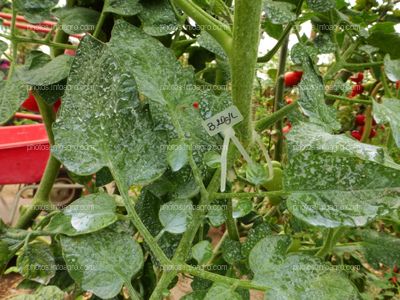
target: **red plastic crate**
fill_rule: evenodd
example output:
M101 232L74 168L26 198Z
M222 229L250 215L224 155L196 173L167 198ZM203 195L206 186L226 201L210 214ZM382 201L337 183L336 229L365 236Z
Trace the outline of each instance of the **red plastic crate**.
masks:
M11 126L0 127L0 185L7 184L29 184L39 182L44 172L45 167L50 154L50 147L44 124L35 124L31 125Z

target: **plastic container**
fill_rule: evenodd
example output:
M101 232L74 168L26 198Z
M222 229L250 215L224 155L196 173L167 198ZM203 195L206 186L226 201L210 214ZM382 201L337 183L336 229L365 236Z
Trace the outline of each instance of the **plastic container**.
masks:
M8 126L0 127L0 185L9 184L27 184L36 183L40 181L44 172L46 164L50 154L50 147L44 124L34 124L32 125Z

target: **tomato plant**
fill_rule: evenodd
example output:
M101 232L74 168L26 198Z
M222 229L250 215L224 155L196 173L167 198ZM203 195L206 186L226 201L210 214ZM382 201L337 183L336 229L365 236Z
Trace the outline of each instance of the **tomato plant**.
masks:
M20 285L34 290L29 299L62 299L68 295L72 299L161 299L175 296L173 287L180 284L183 276L190 279L191 291L181 299L254 299L256 291L269 299L387 299L399 297L400 233L400 102L398 85L400 78L400 38L397 24L400 18L397 2L359 1L353 6L342 0L170 0L142 0L66 1L66 7L56 7L57 1L0 1L11 30L1 33L0 52L11 62L7 76L0 83L0 123L7 123L29 95L37 103L45 124L51 148L51 155L39 187L30 205L22 209L18 222L12 227L0 222L0 272L5 273L17 272L25 279ZM74 180L87 184L87 194L61 209L50 206L49 195L61 165L68 170ZM260 37L267 36L275 43L265 55L259 56ZM33 28L36 33L27 35L23 30ZM48 46L49 55L36 46Z

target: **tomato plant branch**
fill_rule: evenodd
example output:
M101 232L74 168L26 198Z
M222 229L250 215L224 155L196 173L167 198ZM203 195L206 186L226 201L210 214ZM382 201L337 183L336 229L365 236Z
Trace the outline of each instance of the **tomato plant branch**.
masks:
M290 33L293 26L293 24L291 21L286 27L278 41L272 49L267 52L264 56L258 58L257 62L261 63L265 63L271 60L272 58L277 52L281 46L285 41L287 37Z
M337 95L329 94L325 94L325 98L335 100L343 101L356 104L357 103L368 105L372 105L372 100L368 100L355 98L349 98Z
M359 63L344 63L343 66L344 68L349 69L354 71L363 70L367 68L373 67L375 66L379 66L383 65L383 61L379 61L375 62Z
M12 14L11 33L10 39L11 41L12 59L9 71L8 77L11 78L14 72L17 61L18 56L17 55L18 43L15 39L15 26L17 14L17 11L13 8Z
M251 109L253 86L255 75L255 69L257 61L258 48L259 44L260 28L261 14L262 0L256 0L250 1L244 0L236 0L235 7L233 31L233 44L232 53L230 58L232 82L232 94L233 102L238 108L244 119L238 126L237 131L242 144L245 148L251 143L253 130L252 113Z
M286 196L290 194L289 192L281 191L272 191L268 192L252 192L232 193L216 193L212 196L216 199L222 199L241 198L258 197L277 196Z
M296 109L298 105L297 101L294 101L290 104L285 106L279 110L257 121L255 125L255 129L260 132L268 128L273 125L278 121L283 119L285 117L295 109Z
M63 29L59 27L54 37L53 43L60 44L64 44L68 42L68 39L69 35L62 30ZM64 53L63 49L64 48L51 46L51 54L54 58L55 57ZM67 0L66 3L66 8L72 8L77 0ZM50 39L46 39L47 42L51 42ZM51 33L49 33L48 37L50 38L51 37ZM55 26L52 28L54 29L57 27Z
M188 273L192 275L197 276L201 278L216 282L243 288L264 291L268 290L268 288L264 286L254 283L250 281L242 280L221 275L203 270L198 267L191 266L191 265L184 264L182 265L177 265L179 271Z
M79 47L69 44L60 43L52 41L47 41L43 39L38 39L26 37L18 36L13 36L0 33L0 37L6 38L12 42L21 43L29 43L36 44L45 45L56 48L65 49L70 49L75 50Z
M167 257L163 251L158 245L155 239L148 230L141 220L139 215L138 215L134 206L128 194L129 187L126 186L123 182L124 182L114 170L115 169L110 161L110 170L112 174L122 198L123 198L124 204L132 223L143 237L145 241L155 256L159 261L161 265L169 265L170 261Z
M140 300L141 298L137 291L134 289L130 281L126 281L128 282L125 282L125 286L128 292L130 299L135 300Z
M274 112L279 111L283 105L284 89L284 76L286 65L289 38L287 37L282 46L280 53L278 69L276 86L274 102ZM282 130L283 126L283 122L281 118L276 123L277 137L277 141L275 145L274 158L277 161L281 161L283 148L283 134Z
M93 34L94 37L98 38L107 15L107 11L106 13L105 9L108 5L108 0L104 0L103 8L97 23L95 29L94 33Z
M371 133L372 125L372 119L373 121L372 114L372 105L371 105L367 107L364 114L365 116L365 121L364 130L362 134L361 141L361 142L365 143L368 139Z
M232 40L231 31L229 26L225 24L211 16L191 0L173 0L174 4L181 8L184 12L186 14L190 17L200 26L212 36L221 45L228 56L230 56L231 51L232 47Z
M332 252L332 250L342 235L347 229L344 227L339 227L337 228L329 228L328 231L326 238L322 246L319 250L315 255L319 257L323 258L328 254Z
M49 196L55 181L58 175L59 170L61 165L59 161L51 154L47 163L46 167L37 191L28 210L20 217L16 225L17 228L25 228L29 226L35 217L36 218L38 216L41 210L37 208L41 206L41 205L49 203ZM54 145L54 138L52 130L52 125L55 119L55 115L52 107L46 104L41 96L37 92L33 91L33 95L34 94L39 107L39 109L44 121L50 145Z

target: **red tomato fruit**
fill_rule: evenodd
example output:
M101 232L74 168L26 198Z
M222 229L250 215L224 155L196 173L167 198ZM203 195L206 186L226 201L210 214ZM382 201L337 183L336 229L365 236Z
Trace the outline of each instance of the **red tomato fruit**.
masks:
M293 103L293 99L291 98L286 98L286 103L289 104Z
M352 137L358 140L361 140L362 136L361 132L357 130L353 130L351 133Z
M358 76L350 77L350 80L358 84L362 82L364 78L364 74L361 72L360 72L356 75Z
M34 112L39 112L39 108L38 106L35 98L31 91L29 91L29 93L28 97L23 103L21 106L25 109Z
M195 109L199 109L199 102L195 101L194 103L193 101L193 106Z
M284 82L286 87L291 87L297 85L301 80L303 72L301 71L295 71L291 72L286 72L284 76Z
M356 125L361 126L365 124L365 115L360 114L355 117L355 121Z

